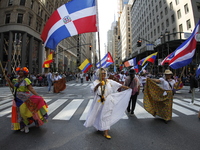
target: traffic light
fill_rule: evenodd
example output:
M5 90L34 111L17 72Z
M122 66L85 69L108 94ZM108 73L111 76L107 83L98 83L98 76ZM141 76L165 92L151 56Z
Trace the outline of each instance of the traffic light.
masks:
M91 50L92 46L91 44L89 47L89 50Z
M140 40L138 40L137 43L137 47L141 47L141 45L142 41Z

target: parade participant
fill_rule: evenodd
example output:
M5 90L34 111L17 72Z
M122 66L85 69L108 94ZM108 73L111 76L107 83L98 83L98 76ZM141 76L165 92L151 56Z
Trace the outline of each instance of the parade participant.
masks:
M119 80L121 84L124 84L126 77L125 73L124 72L123 70L120 75L119 73Z
M28 125L34 122L36 126L41 126L45 122L46 122L48 117L47 112L47 105L43 98L39 96L37 92L32 88L31 82L27 77L29 70L25 67L21 68L19 67L15 69L19 76L17 79L15 84L14 84L9 80L11 79L6 78L10 86L10 87L14 89L14 98L12 108L12 120L11 118L12 124L12 130L18 130L25 131L25 133L29 133L29 129Z
M85 128L86 127L94 126L97 130L102 131L104 131L104 136L108 139L112 138L110 137L112 136L108 135L108 130L110 130L110 126L117 122L120 118L121 119L125 111L129 101L131 94L131 89L129 89L128 90L129 87L121 85L121 84L109 79L107 79L107 73L105 69L104 68L100 68L96 73L98 79L94 81L91 87L91 89L94 94L94 100L91 106L86 120L84 124ZM122 92L117 92L117 90L121 87L125 88L123 89L128 89Z
M129 113L131 112L131 116L135 115L134 114L135 107L137 99L138 94L139 96L140 87L140 83L139 79L135 76L135 69L134 71L133 69L129 71L129 75L126 79L124 85L130 87L132 89L132 93L130 99L127 109L128 114ZM131 108L131 104L132 102L132 106Z
M65 88L66 90L66 79L61 77L58 73L57 71L54 76L54 93L59 93L59 92L64 90Z
M52 92L51 91L51 88L53 79L51 69L47 75L48 89L48 93Z
M146 80L147 76L146 78L146 73L142 72L140 76L140 83L141 83L143 88L142 91L143 92L144 92L145 82L146 84Z
M83 74L83 71L80 75L81 83L83 83L84 72Z
M173 73L168 69L164 71L164 77L157 79L153 79L147 78L144 91L144 102L143 102L145 110L154 116L159 116L166 121L167 121L171 120L172 116L172 112L173 96L173 90L175 82L174 78L173 80L172 77ZM160 86L156 84L156 83L160 83Z

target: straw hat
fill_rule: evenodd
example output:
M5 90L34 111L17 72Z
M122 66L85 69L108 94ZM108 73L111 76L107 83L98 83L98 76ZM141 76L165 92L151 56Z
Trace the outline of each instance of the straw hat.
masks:
M173 74L172 71L171 72L168 68L167 70L165 70L164 74L168 75L171 74L172 75Z

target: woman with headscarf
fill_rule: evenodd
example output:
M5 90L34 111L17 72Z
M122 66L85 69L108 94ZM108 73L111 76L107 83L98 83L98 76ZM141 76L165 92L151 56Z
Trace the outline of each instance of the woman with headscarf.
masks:
M145 110L154 116L159 116L166 121L167 121L171 120L172 116L172 112L173 96L173 92L175 81L172 77L173 73L168 68L164 73L164 77L162 77L158 79L153 79L147 78L144 91L144 102L143 102ZM158 83L159 85L155 84Z
M109 79L107 79L107 73L105 69L104 68L100 68L96 73L98 79L94 81L91 87L91 90L94 94L94 100L91 106L86 120L84 124L85 128L86 127L94 126L97 130L102 131L104 131L104 135L107 139L111 139L111 135L108 135L108 130L110 130L110 126L117 122L123 116L129 101L131 94L131 89L128 87L121 84L113 80ZM121 92L116 91L121 87L125 89L129 89Z
M32 88L31 81L27 78L29 71L26 67L21 68L19 67L15 69L18 74L18 78L15 81L15 83L12 83L9 78L6 77L7 82L9 83L10 87L14 89L14 98L12 108L12 120L11 118L12 126L12 130L19 130L23 132L28 133L30 128L27 126L34 122L36 126L40 126L44 124L43 123L47 122L48 115L47 112L47 105L43 98L39 96L37 92Z

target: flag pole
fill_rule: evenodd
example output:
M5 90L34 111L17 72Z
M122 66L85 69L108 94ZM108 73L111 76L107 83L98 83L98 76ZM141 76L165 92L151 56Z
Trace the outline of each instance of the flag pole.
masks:
M0 66L2 71L5 78L8 78L5 73L5 70L4 70L0 59ZM11 93L13 94L13 91L10 86L10 83L8 83Z
M181 79L185 70L185 66L184 66L180 76L180 80ZM181 82L182 81L178 81L178 82L175 86L175 91L177 89Z
M99 19L98 6L98 0L96 0L96 5L97 9L96 7L97 13L97 20L96 18L97 22L97 27L98 33L97 31L98 41L98 48L99 52L98 50L99 54L99 57L100 71L99 70L100 76L100 82L102 82L102 78L101 67L101 60L100 47L100 38L99 27L100 29L99 24ZM103 91L102 86L101 84L100 86L101 90L101 95Z

